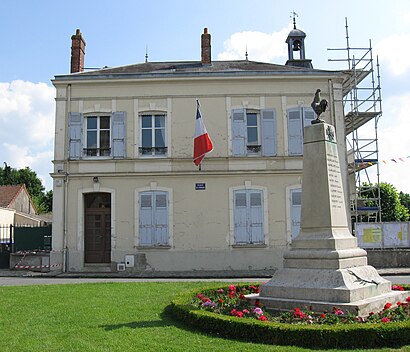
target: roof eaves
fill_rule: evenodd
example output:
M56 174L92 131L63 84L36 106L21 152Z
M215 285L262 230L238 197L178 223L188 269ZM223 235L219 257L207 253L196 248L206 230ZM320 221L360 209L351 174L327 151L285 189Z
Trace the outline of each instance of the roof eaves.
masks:
M297 70L293 71L286 70L268 71L246 71L238 70L236 71L196 72L164 72L156 73L158 72L144 73L120 73L102 74L98 75L94 74L90 75L85 74L79 75L56 75L53 82L60 81L75 81L117 79L151 79L162 78L207 77L237 77L244 76L242 77L259 76L276 76L285 75L294 76L303 75L310 76L333 75L340 75L345 73L342 71L312 70L302 71Z

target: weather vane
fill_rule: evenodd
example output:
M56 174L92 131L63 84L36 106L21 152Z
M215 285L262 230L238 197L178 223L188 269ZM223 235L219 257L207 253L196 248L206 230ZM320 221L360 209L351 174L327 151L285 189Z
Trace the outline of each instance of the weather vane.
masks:
M289 17L293 18L293 21L294 29L296 29L296 17L298 17L298 15L294 10L291 12L291 16Z

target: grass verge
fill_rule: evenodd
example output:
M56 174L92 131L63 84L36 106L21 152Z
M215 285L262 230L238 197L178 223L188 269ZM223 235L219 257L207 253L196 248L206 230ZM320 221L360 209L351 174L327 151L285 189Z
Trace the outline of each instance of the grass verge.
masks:
M229 351L311 351L305 348L273 346L224 338L189 328L175 321L163 312L165 307L169 305L173 297L180 292L191 290L201 290L205 287L217 285L213 283L205 284L199 282L151 283L113 283L4 287L0 287L0 352L19 351L68 351L72 352L105 351ZM410 351L409 346L401 348L402 351Z

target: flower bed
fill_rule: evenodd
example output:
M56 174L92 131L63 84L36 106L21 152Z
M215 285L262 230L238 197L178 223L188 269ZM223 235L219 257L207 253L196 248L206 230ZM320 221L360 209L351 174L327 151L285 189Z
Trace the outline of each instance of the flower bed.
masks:
M366 317L358 317L351 314L347 314L337 307L333 307L332 311L319 314L311 311L303 311L299 308L296 308L291 312L282 313L277 315L272 315L263 309L259 301L256 301L255 306L251 306L249 302L246 298L246 294L259 293L259 285L249 285L239 286L231 285L227 288L219 288L215 290L206 290L197 294L193 299L193 304L200 309L207 310L219 314L230 315L239 318L249 317L262 321L270 321L286 323L307 324L326 324L349 323L364 323L368 322L379 323L377 322L385 323L393 321L403 321L410 320L410 294L405 302L387 302L381 312L372 312ZM404 291L404 286L394 285L392 289Z
M223 336L272 344L295 345L306 347L335 348L365 348L385 346L401 346L410 344L410 297L404 302L388 302L382 311L372 313L367 317L362 318L344 313L341 309L334 307L332 311L320 314L296 308L292 311L275 315L268 313L259 302L251 306L245 296L252 293L259 293L259 285L231 285L227 287L207 288L197 292L185 293L175 299L169 307L174 316L205 331L211 332ZM404 290L410 287L396 286L395 289Z

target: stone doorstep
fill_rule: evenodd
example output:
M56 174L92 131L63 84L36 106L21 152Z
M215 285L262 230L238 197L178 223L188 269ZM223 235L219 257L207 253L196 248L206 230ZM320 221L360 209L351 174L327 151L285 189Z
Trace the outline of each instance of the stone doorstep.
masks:
M381 295L358 301L346 303L295 299L291 299L268 297L262 297L258 294L252 294L244 296L253 304L258 300L265 306L268 311L277 312L282 312L291 311L295 308L299 308L303 311L304 309L318 313L328 313L333 311L333 307L337 307L346 313L350 313L355 315L364 317L369 315L369 313L381 311L386 303L389 302L395 305L398 301L405 302L405 299L410 295L410 291L391 291L391 292Z

